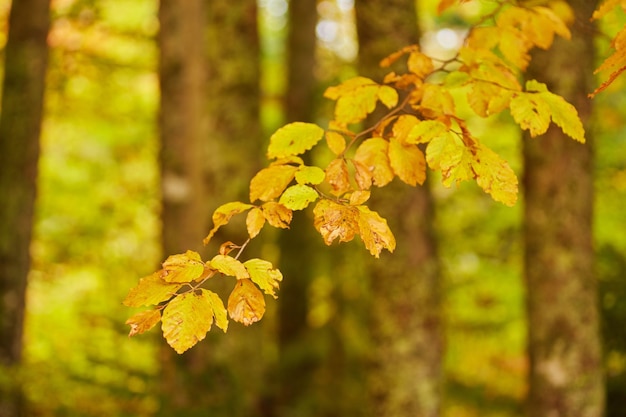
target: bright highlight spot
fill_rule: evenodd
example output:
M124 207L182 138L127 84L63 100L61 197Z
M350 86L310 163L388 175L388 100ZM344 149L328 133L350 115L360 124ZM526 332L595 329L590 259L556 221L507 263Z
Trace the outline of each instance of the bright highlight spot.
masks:
M436 36L437 43L442 47L446 49L453 49L457 48L459 42L459 38L457 34L453 29L445 28L437 31Z

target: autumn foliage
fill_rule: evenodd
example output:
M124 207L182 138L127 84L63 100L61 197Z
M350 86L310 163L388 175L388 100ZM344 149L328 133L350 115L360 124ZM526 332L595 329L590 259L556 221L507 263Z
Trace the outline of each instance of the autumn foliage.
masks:
M506 161L471 133L467 117L487 117L507 110L518 125L534 137L545 133L551 122L576 141L585 142L584 130L574 107L535 79L520 84L520 74L529 65L531 48L549 49L555 36L569 38L567 5L563 2L535 2L530 7L506 0L469 30L463 45L453 58L443 61L429 57L416 45L408 46L384 59L380 64L385 68L399 61L406 62L406 72L390 72L380 81L358 76L326 90L323 96L335 102L333 119L326 129L311 123L295 122L282 127L271 136L267 154L269 165L258 172L250 181L249 202L229 202L217 208L213 214L213 227L204 240L205 245L235 216L245 216L248 240L240 244L225 243L211 260L203 261L198 253L190 251L168 257L158 272L142 279L130 292L124 302L128 307L157 306L127 319L133 335L145 332L161 321L163 337L180 354L203 339L213 324L226 332L229 318L248 326L261 319L265 311L264 293L275 298L282 275L270 262L261 259L239 260L247 243L259 235L264 227L289 228L293 212L313 207L313 226L326 244L351 241L358 236L368 251L377 258L383 250L394 251L396 242L386 220L367 205L371 193L397 179L412 186L423 185L428 169L440 172L445 187L472 179L496 201L512 207L517 201L518 178ZM234 289L226 302L206 287L213 278L234 277ZM323 166L305 165L302 155L319 146L326 147L332 158ZM372 127L363 129L361 124L377 110L377 119ZM464 116L459 109L463 99L474 114ZM443 0L440 9L452 6L453 1Z

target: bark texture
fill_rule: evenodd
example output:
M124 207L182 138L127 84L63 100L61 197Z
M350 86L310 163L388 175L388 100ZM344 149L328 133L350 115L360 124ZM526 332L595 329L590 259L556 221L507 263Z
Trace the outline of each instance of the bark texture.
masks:
M528 415L532 417L602 417L604 399L596 276L593 269L592 225L593 197L591 132L587 130L587 143L582 145L565 136L558 127L552 126L543 137L524 139L525 173L524 177L525 211L525 270L528 292L528 345L530 360ZM574 104L587 128L591 111L591 102L586 96L593 88L592 74L594 66L593 29L589 20L596 2L585 0L571 0L570 4L575 11L576 21L572 29L572 41L556 40L551 50L534 54L528 77L547 83L549 89Z
M30 265L30 250L40 147L40 139L48 49L46 41L49 28L49 0L24 0L13 2L9 18L9 30L5 53L5 71L2 96L2 109L0 117L0 193L2 200L0 207L0 369L2 373L12 372L21 363L23 329L25 310L25 296ZM0 386L0 417L13 417L25 415L19 386Z
M439 265L433 231L434 214L432 198L427 185L411 188L396 181L375 192L374 208L386 217L398 243L397 251L391 255L386 253L370 264L372 295L372 331L373 345L371 381L370 387L375 416L413 416L434 417L439 415L441 398L441 381L443 348L440 313L440 292ZM361 74L379 80L389 69L381 70L378 65L381 59L404 46L418 43L418 30L415 2L411 0L394 0L374 1L356 1L357 28L359 43L359 65Z

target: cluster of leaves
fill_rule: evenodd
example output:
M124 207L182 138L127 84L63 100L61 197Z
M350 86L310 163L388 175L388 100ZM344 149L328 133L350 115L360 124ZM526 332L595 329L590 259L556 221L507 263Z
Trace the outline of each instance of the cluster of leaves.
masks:
M616 50L596 69L595 73L606 71L612 71L607 79L592 93L588 96L593 97L610 86L620 74L626 70L626 24L616 35L612 42L612 47ZM592 19L595 20L600 19L610 13L619 5L624 10L626 10L626 0L605 0L593 14Z
M203 243L208 243L219 229L237 215L246 213L246 225L249 238L243 245L224 244L216 258L204 263L196 252L170 256L159 272L142 279L125 300L127 306L159 305L156 310L142 312L128 319L132 335L148 330L161 320L164 337L179 354L202 340L214 321L221 330L227 330L227 312L231 319L250 325L262 317L265 307L260 289L273 296L283 276L268 262L257 258L241 263L238 258L248 241L256 237L266 224L279 228L288 228L294 211L313 206L314 226L326 244L351 241L358 235L371 255L378 257L383 249L393 252L396 241L384 218L367 206L373 187L384 187L396 178L412 186L425 183L427 167L441 173L445 187L472 179L495 200L511 206L517 201L518 179L506 161L473 136L457 108L455 97L465 96L475 115L486 117L508 109L514 120L533 136L544 134L552 121L576 141L584 142L584 130L574 107L536 81L528 81L523 88L518 79L530 61L529 51L535 47L549 49L556 34L569 39L570 33L562 17L546 5L524 6L511 2L498 2L498 7L470 30L464 44L452 59L440 62L424 54L417 45L408 46L384 59L380 64L385 67L405 59L407 71L402 73L390 72L379 82L359 76L327 89L324 96L335 101L334 117L327 130L312 123L295 122L280 128L271 136L267 156L271 163L255 175L250 182L249 202L229 202L217 208L213 215L213 226ZM236 278L236 285L228 300L227 310L217 294L199 286L219 274ZM326 166L307 166L300 156L323 142L333 156ZM363 123L377 108L384 111L372 127L359 130ZM227 255L234 248L240 249L236 257ZM441 8L449 6L450 1L443 0Z

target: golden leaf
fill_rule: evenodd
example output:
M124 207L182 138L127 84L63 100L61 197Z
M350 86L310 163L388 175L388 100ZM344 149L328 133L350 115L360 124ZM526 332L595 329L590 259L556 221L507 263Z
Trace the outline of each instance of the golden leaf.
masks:
M518 188L518 181L517 177L506 161L490 149L481 144L474 147L474 156L472 165L476 178L477 184L486 192L490 194L495 201L499 201L508 206L513 206L517 200Z
M343 158L336 158L330 162L326 169L326 181L331 187L331 193L337 196L341 195L351 189L348 170L346 162Z
M394 174L391 168L388 156L388 142L381 138L371 138L364 141L357 149L353 160L362 164L372 173L373 184L381 187L392 181Z
M407 64L409 71L415 74L420 78L424 78L434 71L434 66L432 62L431 58L418 51L412 51L409 55L408 59Z
M222 300L219 295L211 291L204 289L200 289L204 297L208 298L212 308L213 313L213 317L217 326L225 332L227 331L228 325L227 311Z
M296 184L286 189L282 196L280 198L279 203L291 210L303 210L312 202L318 199L318 194L316 190L306 185L300 184Z
M204 291L199 294L195 292L190 292L182 294L170 301L163 311L162 320L162 325L163 335L169 345L180 354L193 346L198 342L204 339L212 324L214 315L211 301Z
M404 182L412 186L419 184L423 184L426 178L426 161L423 153L416 145L404 144L392 137L389 143L389 160L394 173Z
M131 289L123 302L124 305L131 307L135 307L160 304L158 303L165 301L172 297L182 287L183 283L169 283L164 281L161 277L162 271L159 271L141 279L140 280L137 286Z
M153 309L140 312L134 315L127 320L126 320L125 324L129 325L131 329L130 328L129 336L133 336L137 334L141 334L151 329L159 322L161 318L161 314L160 310Z
M390 252L394 252L396 245L395 238L388 226L386 220L382 218L379 214L371 210L366 206L358 206L358 224L360 236L369 252L378 259L383 248Z
M404 139L406 143L414 143L412 144L427 143L437 137L449 135L449 127L440 121L434 120L424 120L414 125L411 130Z
M265 312L265 303L262 292L252 283L250 279L238 280L228 299L228 312L231 318L236 321L248 326L260 320L263 316Z
M323 96L336 101L335 114L335 121L341 125L346 125L359 122L365 119L367 115L373 112L379 100L390 109L397 104L398 96L396 90L388 86L381 85L368 78L362 77L356 77L348 80L337 86L328 87Z
M244 264L250 275L252 281L256 284L267 294L277 298L275 290L279 288L279 283L283 278L282 274L279 270L274 268L270 262L260 259L254 258L244 262Z
M251 239L255 237L259 234L265 223L265 218L263 212L260 208L255 207L249 212L246 218L246 223L247 231Z
M358 190L349 194L348 199L349 197L349 204L353 206L357 206L362 204L369 200L371 193L369 190Z
M326 245L331 245L336 238L341 242L346 242L351 241L358 232L358 209L352 206L347 206L339 204L327 199L321 199L316 205L314 209L314 226L322 236Z
M325 174L324 170L316 166L301 166L295 174L295 178L298 184L310 184L315 185L319 184L323 182L325 178Z
M283 205L279 203L275 202L268 202L263 205L262 208L263 213L266 219L271 226L278 228L289 228L289 225L292 219L292 211Z
M162 264L163 268L160 276L165 282L172 283L185 283L190 282L199 278L205 273L205 266L198 253L193 251L188 250L183 254L170 255Z
M346 142L344 136L336 132L330 131L326 131L326 141L329 148L336 156L341 155L345 151L346 147Z
M310 149L320 141L324 134L324 130L320 127L311 123L297 122L293 122L282 127L275 132L270 138L270 143L268 147L267 155L269 159L280 158L301 154Z
M275 165L261 170L253 177L250 183L250 201L254 203L257 199L266 202L279 197L294 178L298 167L290 165Z
M491 115L499 113L509 106L510 101L513 94L510 90L502 88L495 84L477 80L471 84L471 87L467 95L469 104L476 114L482 117L487 117Z
M393 137L402 144L413 144L418 143L418 136L414 133L414 129L421 121L416 117L412 115L402 115L397 118L393 125L392 130Z
M510 111L515 121L519 124L522 129L529 131L532 137L544 134L548 129L550 122L550 108L538 93L516 93L511 100L510 105Z
M472 158L471 154L461 140L450 132L446 134L432 139L428 145L426 151L426 159L431 169L441 171L442 175L442 183L447 187L451 186L452 182L456 183L473 178L473 174L471 166Z
M204 237L203 243L206 245L214 235L220 227L226 225L234 215L241 213L255 206L239 202L230 202L225 204L224 204L217 208L212 215L213 227L205 239Z
M214 269L228 276L233 276L239 279L245 279L250 277L247 271L242 262L230 256L218 254L209 262L209 266Z
M355 168L355 180L359 189L362 190L368 190L371 188L373 180L372 173L368 167L368 166L358 161L352 159L350 160Z
M454 99L448 90L444 86L433 84L425 84L422 99L420 105L421 110L426 116L434 118L443 115L455 115L455 110Z

